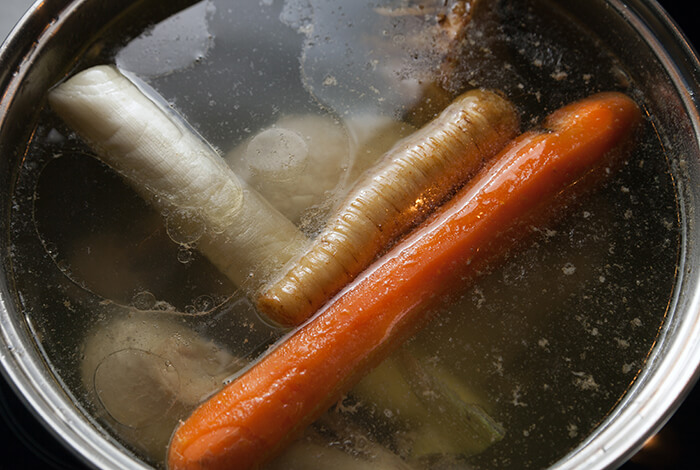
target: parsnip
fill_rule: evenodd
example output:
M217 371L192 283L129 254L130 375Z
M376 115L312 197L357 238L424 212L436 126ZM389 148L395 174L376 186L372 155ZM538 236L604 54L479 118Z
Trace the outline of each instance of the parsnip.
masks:
M89 143L103 161L125 177L135 190L164 212L183 211L191 216L190 227L180 227L186 232L198 234L197 247L208 259L237 285L251 292L300 250L305 240L292 223L273 208L234 174L211 147L171 111L158 104L113 66L97 66L77 74L51 91L49 101L52 108L70 126Z
M473 90L460 96L433 121L392 148L374 170L358 182L321 233L299 259L273 283L262 288L257 299L258 308L274 320L285 325L296 325L301 323L366 267L399 236L426 217L430 212L481 167L484 161L497 153L517 132L519 125L517 112L511 103L496 93L482 90Z

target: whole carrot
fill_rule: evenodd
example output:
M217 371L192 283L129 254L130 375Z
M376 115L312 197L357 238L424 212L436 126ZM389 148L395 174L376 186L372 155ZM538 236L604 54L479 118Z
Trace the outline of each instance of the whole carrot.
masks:
M296 327L308 318L366 267L397 238L422 221L436 207L479 170L485 161L495 156L518 133L519 119L513 104L496 93L477 89L462 94L433 121L392 148L374 169L358 182L322 231L298 260L277 279L260 289L256 301L259 310L277 323Z
M593 174L605 174L607 166L612 164L640 119L639 109L631 99L619 93L606 93L596 95L565 107L551 115L544 124L546 131L525 133L504 150L493 165L481 172L429 221L393 248L316 316L245 373L200 407L176 431L169 447L168 465L170 469L251 469L260 467L324 412L366 372L376 365L430 317L427 306L444 294L456 277L475 277L478 267L501 254L514 235L525 234L525 230L511 230L552 214L544 209L550 203L561 201L562 194L574 191Z

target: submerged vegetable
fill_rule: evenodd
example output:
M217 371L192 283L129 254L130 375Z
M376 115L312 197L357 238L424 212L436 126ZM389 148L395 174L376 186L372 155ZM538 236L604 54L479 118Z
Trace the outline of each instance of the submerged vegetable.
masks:
M190 129L143 92L115 68L110 66L97 66L81 72L52 90L48 98L52 109L91 145L101 159L124 177L136 191L162 211L179 211L184 213L179 236L189 243L196 242L199 250L223 273L239 286L252 291L299 251L305 240L293 224L238 178L224 163L215 151Z
M258 191L267 201L306 233L313 233L318 230L319 214L327 213L349 188L359 175L377 162L397 141L415 131L413 127L385 116L372 115L352 116L342 121L332 117L314 114L284 115L274 123L228 153L225 158L236 174Z
M343 183L351 160L349 135L341 122L329 116L313 114L285 115L227 154L226 160L237 175L247 182L273 206L295 224L299 224L304 214L309 208L323 203L330 193Z
M199 335L161 312L112 311L113 318L105 323L98 323L89 331L81 348L80 374L83 386L96 405L96 414L103 417L110 426L118 429L128 444L141 449L154 459L162 459L169 436L180 415L217 390L228 376L242 366L242 361L220 345Z
M414 468L389 449L375 442L367 436L363 429L359 428L341 413L331 410L317 421L318 429L310 428L305 432L305 436L286 449L281 455L266 466L266 470L326 470L330 468L334 470L364 470L369 467L385 470L413 470ZM331 447L322 444L328 439L321 434L321 430L326 435L331 434L337 444ZM348 452L346 447L352 447L355 452Z
M606 174L612 164L622 156L631 134L640 120L640 110L631 99L619 93L605 93L574 103L552 114L543 124L547 131L526 133L506 148L497 160L465 187L426 224L396 246L324 310L241 376L196 410L176 431L170 445L168 461L170 470L191 469L257 468L277 453L326 410L370 369L378 364L399 344L423 325L430 315L429 305L438 300L455 281L474 279L485 266L504 254L514 241L526 235L533 220L542 220L556 215L563 196L578 192Z
M410 457L416 459L426 456L445 455L457 455L461 457L475 455L503 438L505 432L502 426L496 422L484 408L485 401L465 384L443 368L433 364L423 355L417 355L416 351L403 348L380 364L352 389L351 394L378 412L388 410L411 431Z
M298 325L304 321L368 265L398 237L421 221L480 168L483 163L497 153L517 133L518 119L514 106L507 100L494 92L473 89L459 97L432 122L392 148L372 171L359 181L305 253L285 272L270 284L262 288L257 299L258 309L282 325Z

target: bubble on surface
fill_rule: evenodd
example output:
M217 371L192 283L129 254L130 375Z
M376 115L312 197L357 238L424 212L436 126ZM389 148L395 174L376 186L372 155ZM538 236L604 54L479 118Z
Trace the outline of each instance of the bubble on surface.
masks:
M187 246L182 246L178 249L177 256L177 260L182 264L188 264L194 260L195 255L191 248Z
M151 310L155 307L157 300L155 296L151 292L147 291L141 291L136 294L133 299L132 304L139 310L148 311L146 310Z
M207 295L202 295L194 300L194 307L196 311L202 313L207 312L214 308L216 304L213 298Z

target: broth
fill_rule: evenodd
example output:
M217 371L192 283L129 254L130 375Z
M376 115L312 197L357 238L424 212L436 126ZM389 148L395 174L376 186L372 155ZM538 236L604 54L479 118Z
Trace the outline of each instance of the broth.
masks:
M423 442L414 421L401 416L405 409L376 397L372 374L270 466L309 468L308 455L319 454L318 469L349 458L360 468L369 461L392 468L539 468L551 465L584 440L610 414L644 366L661 329L674 286L680 241L680 222L670 164L651 120L646 121L630 161L598 192L578 202L561 221L542 228L503 263L457 294L437 318L389 359L405 366L407 356L456 380L503 438L493 443L476 443L454 456L440 443ZM196 251L196 239L181 239L178 213L159 214L140 198L47 108L39 111L38 123L18 174L12 199L11 244L13 277L24 316L55 375L98 425L146 462L161 468L168 439L178 420L286 333L260 319L248 299ZM285 129L304 139L300 147L332 149L318 166L331 168L317 190L300 193L289 207L284 193L276 199L279 208L312 237L330 210L366 166L422 119L416 87L441 61L423 41L425 28L437 27L430 14L406 14L407 2L322 2L314 0L236 2L209 0L197 3L133 39L112 32L77 61L76 71L96 63L114 63L155 90L261 192L294 190L299 173L288 179L260 178L249 167L250 149L269 129ZM466 46L450 76L438 77L452 93L475 87L501 89L519 108L526 129L559 106L601 90L621 90L643 103L641 88L610 52L555 4L546 0L501 0L478 11L467 29ZM146 416L121 407L125 396L132 405L158 411ZM409 375L408 389L421 390L420 375Z

